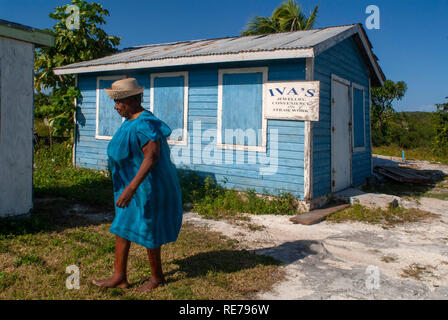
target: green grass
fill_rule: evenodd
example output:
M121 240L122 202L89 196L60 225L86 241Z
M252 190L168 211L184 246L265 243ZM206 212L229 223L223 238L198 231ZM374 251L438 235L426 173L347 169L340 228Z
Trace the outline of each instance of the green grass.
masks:
M128 268L128 276L131 286L128 290L98 288L90 284L91 280L109 277L113 271L114 255L114 236L108 232L111 223L93 224L81 217L67 221L59 217L50 228L40 231L26 227L21 227L9 232L3 229L0 239L0 299L251 299L257 293L270 289L275 282L283 279L284 273L280 267L281 263L270 257L255 254L239 248L238 242L222 235L190 224L184 224L177 241L162 247L162 259L167 285L145 294L136 294L136 289L150 277L150 269L145 248L134 244L131 247ZM67 276L66 267L74 264L80 269L80 290L70 290L65 287ZM35 219L40 219L51 204L42 205L33 215Z
M72 166L71 151L71 147L64 143L59 143L52 146L40 146L35 150L34 157L34 164L35 168L34 172L33 181L34 192L36 197L63 197L69 200L75 200L81 203L98 206L103 206L113 210L113 187L111 179L106 171L99 171L82 168L75 168Z
M25 254L25 255L18 257L14 263L14 267L18 267L22 265L30 265L35 264L37 265L44 264L44 260L39 256L35 254Z
M389 208L387 211L380 208L371 209L355 203L354 205L328 216L326 220L331 222L338 223L349 221L353 221L364 222L374 224L380 224L386 226L391 226L404 223L421 221L427 219L438 217L438 215L416 209L405 209L401 207Z
M435 163L439 162L443 164L448 164L448 155L434 155L430 146L426 147L421 147L409 149L404 149L405 153L405 158L409 160L424 160ZM377 147L373 147L372 152L379 155L398 157L402 158L402 151L403 149L397 146L379 146Z
M112 181L106 173L93 170L72 168L70 150L63 144L55 144L51 147L42 146L35 150L34 191L38 197L54 197L34 204L32 216L21 219L4 218L0 220L0 299L251 299L256 294L272 288L274 283L284 278L284 272L279 261L267 256L258 255L242 249L237 240L231 239L202 227L198 227L187 223L183 225L178 240L163 246L162 251L163 267L167 281L166 286L145 294L138 295L135 290L150 277L150 268L145 248L132 244L129 258L128 279L131 285L128 290L98 288L90 284L91 280L109 277L113 270L115 245L115 237L108 232L111 223L94 223L81 214L73 215L64 214L74 205L82 203L89 208L88 212L100 212L105 208L113 207ZM191 201L200 208L209 201L213 206L224 205L226 196L235 195L195 175L185 179L180 173L185 200ZM65 285L67 277L66 268L71 265L79 266L80 273L80 290L68 290ZM223 202L216 202L206 197L215 194ZM222 209L230 211L236 208L234 204ZM257 209L258 201L251 204Z
M68 200L75 200L82 204L98 207L102 207L107 210L113 210L113 187L109 172L72 167L71 147L65 143L56 143L51 146L40 146L35 151L34 162L35 166L33 186L36 197L62 197ZM231 189L227 189L220 185L209 176L204 177L192 171L186 170L177 170L182 190L182 200L184 204L191 203L194 210L204 217L216 219L220 218L241 217L238 213L265 214L281 214L292 215L297 213L297 200L290 193L280 192L273 194L257 195L254 190L238 191Z
M193 209L205 218L216 219L224 218L229 219L245 219L239 213L262 214L278 214L290 215L297 214L297 199L291 194L284 192L279 192L275 195L269 194L259 195L252 189L248 189L244 191L239 191L231 189L227 189L219 184L208 175L204 178L193 172L183 171L179 171L180 181L184 198L184 203L193 203ZM223 181L224 187L226 182Z
M427 197L434 198L442 200L448 200L448 194L437 194L429 192L427 192L422 195L423 197Z

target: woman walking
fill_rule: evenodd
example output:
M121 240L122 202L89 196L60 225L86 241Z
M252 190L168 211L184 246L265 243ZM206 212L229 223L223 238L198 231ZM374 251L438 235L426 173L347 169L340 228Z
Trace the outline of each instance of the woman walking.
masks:
M129 284L126 275L128 255L131 241L146 247L151 268L151 278L137 291L142 292L154 289L165 284L161 261L161 246L166 243L176 241L182 224L182 209L181 192L176 169L170 158L170 149L165 138L171 134L171 129L162 121L141 106L143 88L138 86L137 82L133 77L113 82L110 89L105 89L108 96L115 101L115 109L121 116L126 118L109 143L107 150L109 167L112 175L115 206L115 217L109 231L116 235L115 256L115 270L111 278L103 280L93 280L93 284L102 287L114 287L127 288Z

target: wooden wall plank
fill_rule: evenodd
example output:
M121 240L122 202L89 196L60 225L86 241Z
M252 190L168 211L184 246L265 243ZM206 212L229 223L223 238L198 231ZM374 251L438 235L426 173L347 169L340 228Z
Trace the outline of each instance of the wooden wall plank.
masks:
M196 121L200 121L201 131L216 129L217 119L218 68L214 66L210 67L203 66L179 69L188 72L188 129L190 154L189 165L179 164L179 168L186 168L214 174L218 182L225 177L228 181L226 186L242 190L249 188L254 188L259 192L266 190L273 193L282 190L291 193L301 199L303 198L304 152L304 142L305 126L303 121L283 120L268 120L267 131L267 153L227 150L221 150L223 162L218 164L210 165L193 163L193 149L199 146L203 149L211 140L204 137L201 145L197 145L197 141L193 141L192 136ZM105 170L106 166L108 140L99 140L95 138L96 95L95 90L97 74L92 75L84 75L79 77L79 87L84 95L79 104L80 109L77 118L79 129L79 141L77 145L76 161L78 165ZM305 60L301 59L291 62L278 62L262 61L256 64L251 64L251 67L268 66L268 81L305 80ZM134 76L140 84L145 87L144 96L144 101L149 101L150 89L150 69L136 74L129 73L125 76ZM274 159L269 157L277 151L278 157L274 174L260 174L261 169L274 165ZM277 130L277 147L273 148L273 137L269 130ZM200 155L202 161L213 161L213 154ZM232 164L225 164L225 152L229 152L233 160ZM230 64L217 67L233 67L244 66L244 64ZM236 159L242 154L244 160L243 164L236 163ZM179 146L171 146L172 153L176 151ZM262 164L259 159L265 159L268 163Z

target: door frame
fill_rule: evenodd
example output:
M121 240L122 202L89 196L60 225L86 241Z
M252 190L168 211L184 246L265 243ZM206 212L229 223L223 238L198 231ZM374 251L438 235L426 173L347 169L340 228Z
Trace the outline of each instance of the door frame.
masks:
M349 179L350 183L349 187L353 184L352 175L352 132L352 121L351 123L352 115L351 86L351 82L335 74L331 74L330 93L331 122L330 126L331 142L330 160L331 166L331 179L330 183L331 187L331 192L333 193L335 188L334 161L333 157L334 151L334 136L333 132L334 122L335 112L334 114L333 87L333 82L335 81L347 86L348 98L348 112L349 126L348 130L349 134L348 138L349 150L349 157L350 177Z

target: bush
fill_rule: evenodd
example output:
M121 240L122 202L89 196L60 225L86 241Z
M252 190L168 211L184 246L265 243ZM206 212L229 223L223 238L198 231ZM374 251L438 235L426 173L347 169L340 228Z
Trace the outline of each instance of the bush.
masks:
M434 131L435 122L431 112L399 112L390 117L386 127L383 131L375 130L372 126L372 143L374 147L385 146L396 146L405 149L410 149L426 147L427 148L434 137Z
M185 170L179 170L179 175L184 203L193 203L193 209L203 216L209 218L219 218L223 216L234 215L238 213L265 214L286 214L291 215L297 213L297 200L292 194L284 192L279 192L273 195L271 194L260 195L256 193L254 189L248 189L244 191L239 191L232 189L228 189L224 188L226 181L223 181L224 186L219 185L211 176L202 177L196 172Z
M65 198L95 205L108 206L113 205L113 187L111 178L107 173L102 171L83 168L75 168L72 164L72 146L66 142L55 143L51 146L47 145L40 145L36 146L34 156L34 172L33 183L34 191L37 196L60 196Z
M40 146L35 151L34 191L38 196L61 196L68 199L95 205L113 206L113 187L110 173L83 168L73 168L71 160L71 148L64 143ZM245 191L239 191L225 188L225 179L223 182L224 186L219 185L211 176L201 175L194 171L183 169L178 169L178 175L182 193L182 200L183 204L189 203L193 204L194 209L204 216L209 217L219 217L223 215L234 215L239 212L258 214L295 214L297 210L297 202L294 196L288 193L282 192L260 196L252 188Z
M438 104L437 107L438 111L433 114L434 127L433 148L433 152L438 155L448 155L448 102L443 104Z

